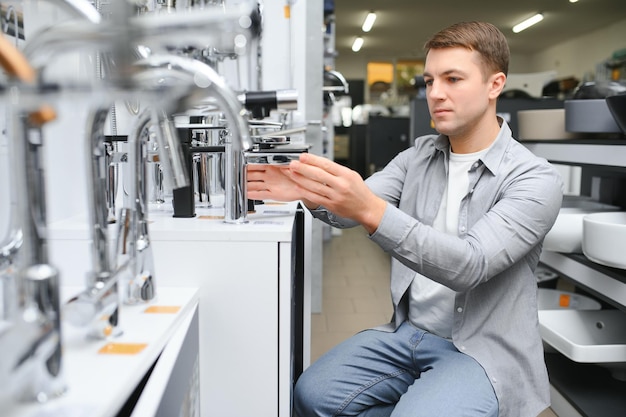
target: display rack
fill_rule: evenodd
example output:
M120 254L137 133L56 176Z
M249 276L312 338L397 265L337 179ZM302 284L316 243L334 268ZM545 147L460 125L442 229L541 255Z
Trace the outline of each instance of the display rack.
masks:
M553 401L552 407L559 417L576 413L580 416L589 417L602 417L621 416L626 414L626 398L623 394L626 390L626 382L614 379L607 370L597 365L575 363L561 354L546 354L546 363L548 367L553 394L567 402L560 415L559 401ZM554 271L565 279L611 306L626 313L626 270L606 267L593 262L581 254L568 254L544 251L541 256L541 264ZM606 139L593 139L542 141L527 141L523 144L535 154L555 163L569 165L597 167L615 172L617 176L626 176L626 139ZM612 192L626 195L626 190L617 189Z

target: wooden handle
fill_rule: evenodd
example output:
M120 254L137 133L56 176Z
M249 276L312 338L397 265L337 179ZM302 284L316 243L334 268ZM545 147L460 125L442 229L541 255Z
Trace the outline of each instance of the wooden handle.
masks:
M0 34L0 64L8 74L24 82L31 83L35 82L36 78L36 73L22 53L4 36ZM48 105L43 105L40 109L28 114L28 119L31 124L36 126L40 126L52 120L56 119L56 113L54 109Z
M0 64L9 75L17 78L25 82L34 82L36 77L36 73L24 56L4 35L0 35Z
M31 125L40 127L46 123L56 119L56 112L51 106L44 104L37 110L33 112L28 114L28 120Z

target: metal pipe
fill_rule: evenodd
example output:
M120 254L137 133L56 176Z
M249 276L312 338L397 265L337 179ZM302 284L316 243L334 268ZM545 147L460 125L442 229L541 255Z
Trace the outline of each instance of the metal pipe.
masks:
M44 67L59 54L84 50L111 50L122 41L126 45L134 48L140 45L155 52L193 48L204 49L209 46L236 53L243 53L252 35L253 26L252 13L247 7L235 7L226 9L211 7L189 13L159 14L144 14L137 16L127 16L127 22L102 21L99 25L89 21L75 20L60 23L42 30L25 45L23 51L33 67L39 69Z
M151 244L149 236L147 216L146 163L148 126L153 120L154 111L148 109L139 115L128 137L129 156L128 167L128 195L126 207L122 208L118 222L118 230L116 248L118 263L128 263L127 267L120 272L119 280L122 288L122 301L127 304L132 304L153 299L155 295L154 263ZM162 111L156 111L162 115Z

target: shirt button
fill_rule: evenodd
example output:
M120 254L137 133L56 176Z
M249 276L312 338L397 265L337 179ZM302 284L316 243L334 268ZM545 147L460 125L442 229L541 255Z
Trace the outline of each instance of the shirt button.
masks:
M458 313L462 313L463 312L463 308L461 307L457 307L457 309L456 309Z
M471 195L474 191L474 188L473 188L469 190L469 192Z
M463 344L461 347L460 345L460 350L463 351L467 350L466 349L466 348Z
M492 378L492 382L494 385L497 381L496 380L496 378Z
M462 231L460 232L465 232L466 231L466 227L465 226L461 226L460 230Z

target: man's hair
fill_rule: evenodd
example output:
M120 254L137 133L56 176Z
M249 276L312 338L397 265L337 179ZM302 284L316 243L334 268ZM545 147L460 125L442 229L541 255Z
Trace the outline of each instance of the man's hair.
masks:
M507 76L510 56L509 46L503 33L496 27L488 22L462 22L454 24L436 33L425 43L424 48L426 54L432 49L438 49L456 47L463 47L469 50L478 52L481 57L486 76L491 72L493 73L502 72Z

